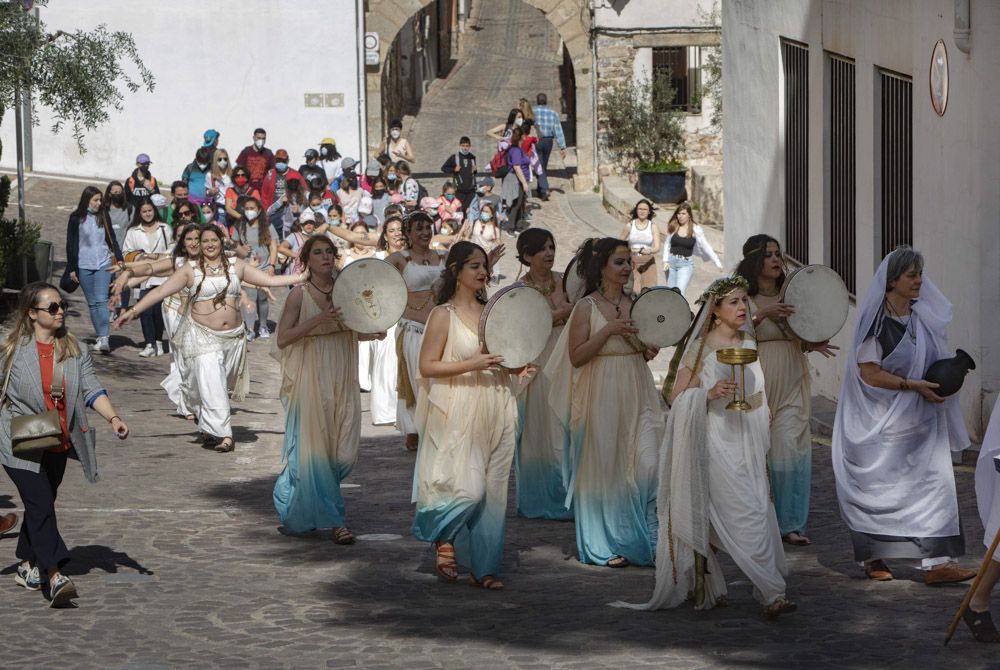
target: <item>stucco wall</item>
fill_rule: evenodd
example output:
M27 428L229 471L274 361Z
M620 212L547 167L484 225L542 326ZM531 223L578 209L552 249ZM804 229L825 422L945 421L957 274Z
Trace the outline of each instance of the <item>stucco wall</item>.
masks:
M623 28L646 27L655 28L699 25L698 6L710 9L712 5L712 0L607 0L604 4L609 6L595 10L594 15L595 25L599 27L612 28Z
M173 0L169 3L137 3L130 0L52 0L41 12L49 30L88 29L100 23L134 34L140 54L157 79L155 92L127 95L123 112L111 111L111 121L86 137L88 152L81 157L68 130L53 137L45 109L39 109L41 125L33 130L34 170L99 177L123 178L133 169L136 153L147 152L154 160L154 174L166 182L178 178L184 166L192 160L205 128L220 130L221 144L233 158L250 141L254 127L266 128L270 149L287 148L294 166L302 162L302 153L328 135L336 139L341 154L359 156L359 122L355 1L302 0L294 3L276 3L271 0ZM15 162L13 120L9 113L0 131L6 148L1 165L11 168ZM342 107L305 107L305 93L343 94ZM302 44L315 39L315 55L304 55Z
M797 2L773 0L730 0L723 3L725 136L726 246L737 250L748 236L762 231L784 239L784 179L782 135L780 36L809 44L810 98L810 262L821 263L828 257L824 239L825 132L821 121L827 100L824 81L825 49L856 60L856 123L857 291L863 295L880 260L875 244L878 218L876 210L876 65L913 76L914 245L927 256L926 272L953 301L955 315L948 333L951 345L971 352L979 368L967 378L960 401L974 437L979 435L1000 380L1000 363L994 334L1000 329L997 290L1000 285L1000 226L1000 171L996 158L1000 149L995 110L1000 100L1000 84L995 76L1000 60L1000 5L988 0L973 0L973 46L971 56L962 55L953 41L953 2L949 0L836 0ZM950 59L951 97L945 117L937 117L930 104L927 75L933 44L944 38ZM814 357L814 391L835 398L839 391L843 360ZM853 309L847 325L835 343L849 344L854 321ZM733 268L740 258L731 254L726 262Z

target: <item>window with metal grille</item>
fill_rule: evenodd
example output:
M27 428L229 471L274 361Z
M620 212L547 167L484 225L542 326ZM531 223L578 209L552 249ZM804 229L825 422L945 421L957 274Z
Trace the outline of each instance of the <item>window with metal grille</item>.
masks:
M912 194L913 175L912 166L912 81L910 77L878 68L878 90L879 98L876 108L880 117L878 125L879 137L877 142L879 166L877 172L880 182L876 192L878 200L876 211L880 219L880 249L883 257L901 244L911 245L913 238L913 219Z
M855 65L853 61L834 54L828 54L829 92L827 138L829 166L827 171L829 202L828 224L829 244L829 264L843 279L850 293L856 293L856 161L855 136L856 122L855 99Z
M679 109L691 114L701 114L702 86L701 75L702 59L701 48L696 46L689 47L656 47L652 49L653 76L669 71L671 86L675 90L673 99L667 103L668 108ZM659 103L663 101L653 101Z
M809 104L808 47L782 39L781 46L784 80L784 136L785 158L785 230L784 251L786 255L802 263L808 263L808 160L809 128L808 108Z

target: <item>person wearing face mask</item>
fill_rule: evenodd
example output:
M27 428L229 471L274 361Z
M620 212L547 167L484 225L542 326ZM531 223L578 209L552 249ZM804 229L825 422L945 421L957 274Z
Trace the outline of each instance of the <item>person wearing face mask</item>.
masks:
M346 157L341 160L343 173L337 195L340 204L343 209L344 219L349 225L357 221L358 209L362 196L362 192L359 187L359 180L355 171L356 161L352 158Z
M208 201L206 193L206 181L210 172L213 149L206 147L201 147L197 151L193 162L187 165L181 176L181 180L187 183L189 192L188 197L191 202L200 205Z
M385 221L385 210L391 203L391 198L388 192L385 181L380 177L376 177L372 183L371 195L372 203L372 215L376 220L380 227Z
M136 156L136 167L125 183L125 191L130 205L134 208L137 202L160 192L158 182L150 170L151 160L148 154L141 153Z
M276 198L266 210L268 218L276 230L280 229L279 239L284 239L290 231L292 224L296 221L303 210L308 209L308 204L303 183L300 178L291 178L286 181L285 191L281 196Z
M396 163L400 161L405 161L410 164L415 163L415 157L411 146L407 139L402 137L401 133L402 127L402 122L398 120L394 120L390 123L389 136L379 146L376 152L377 156L387 155L389 161Z
M226 194L233 185L232 178L232 167L227 151L223 149L216 149L212 156L210 171L206 178L206 195L214 205L216 221L225 228L227 215L225 207L226 203Z
M318 165L323 169L328 184L333 184L340 179L342 170L342 156L337 150L335 140L328 137L322 139L319 148L319 160Z
M278 246L271 234L271 228L263 214L262 203L253 197L243 202L241 219L235 225L231 236L237 257L243 259L250 265L273 277ZM244 290L248 299L255 309L242 311L246 332L245 336L248 342L254 339L255 334L264 339L271 336L266 322L269 314L269 302L265 292L245 283ZM255 316L258 328L254 328Z
M480 181L476 192L476 196L470 205L466 218L471 221L476 221L479 217L483 206L487 203L491 205L498 221L501 225L506 218L501 210L501 200L499 195L493 194L493 189L495 182L492 176L487 175Z
M226 203L225 208L228 219L232 221L238 221L243 217L241 212L243 204L247 199L252 198L260 201L261 199L259 191L251 186L248 171L242 167L238 167L233 170L232 177L233 186L228 189L225 198Z
M328 184L325 171L319 163L319 153L314 149L307 149L304 154L306 162L299 166L298 171L309 188L313 188L314 183L318 182L319 186L325 188Z
M461 204L462 212L467 215L469 207L476 195L476 180L477 168L476 157L471 151L471 139L463 135L459 142L459 151L447 159L442 166L441 170L453 180L457 198Z
M512 133L515 128L523 128L525 124L523 113L517 108L512 108L509 113L505 124L501 124L487 131L488 136L500 142L510 142Z
M121 246L124 242L126 231L131 220L133 211L126 198L123 184L119 181L111 181L106 188L102 202L102 207L108 220L117 243ZM121 294L121 307L124 308L128 306L131 295L127 289ZM117 317L117 312L112 315L112 320Z
M451 222L453 228L458 228L463 218L463 214L461 201L457 199L455 184L450 181L446 181L442 188L442 194L437 200L439 217L441 221Z
M290 167L288 152L284 149L279 149L275 154L275 164L273 169L269 170L265 176L262 191L261 189L262 201L265 209L269 210L274 202L284 197L288 180L301 180L302 177L299 172ZM276 228L276 233L281 236L283 231Z
M262 128L256 128L253 135L253 143L244 148L238 156L236 163L247 170L250 185L253 189L258 191L262 188L264 180L266 174L275 167L275 158L271 151L264 146L266 141L266 131Z

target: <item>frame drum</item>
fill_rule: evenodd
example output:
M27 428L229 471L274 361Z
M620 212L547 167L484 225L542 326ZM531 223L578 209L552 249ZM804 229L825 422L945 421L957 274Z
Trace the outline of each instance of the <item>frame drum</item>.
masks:
M585 286L585 281L576 271L576 259L575 257L570 260L563 274L563 288L569 301L574 304L584 296Z
M630 316L639 332L637 336L644 345L662 348L673 346L679 342L690 327L693 316L687 301L677 290L664 287L655 287L643 292L631 307Z
M552 329L552 311L548 300L536 288L520 284L515 284L504 288L493 295L485 307L479 322L479 338L489 353L504 356L503 367L512 369L519 368L535 360L544 350Z
M386 331L400 320L407 304L407 289L401 274L394 266L383 260L375 258L367 258L349 263L336 277L331 296L333 304L342 311L344 326L360 334L372 334Z
M795 313L785 319L790 330L804 342L815 344L829 340L842 329L847 320L849 304L849 294L843 281L835 271L826 266L817 264L800 267L788 275L781 289L779 300L793 306Z

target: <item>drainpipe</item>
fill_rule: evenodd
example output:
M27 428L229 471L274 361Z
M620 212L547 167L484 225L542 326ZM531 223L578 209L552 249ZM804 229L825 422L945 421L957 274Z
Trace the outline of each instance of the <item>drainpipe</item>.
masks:
M364 0L356 0L356 45L358 64L357 90L359 117L359 154L358 161L361 167L359 174L365 174L368 160L367 106L366 93L365 35L365 27Z
M591 18L591 29L590 33L591 47L591 75L592 107L592 135L591 139L592 145L592 186L600 186L599 163L598 128L599 124L598 117L598 76L597 72L598 66L596 20L596 11L592 2L591 4L590 14Z
M966 54L970 54L971 48L971 25L970 0L954 0L954 31L953 35L956 46L959 50Z

